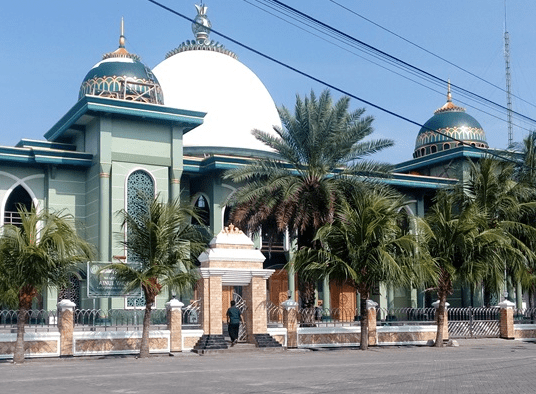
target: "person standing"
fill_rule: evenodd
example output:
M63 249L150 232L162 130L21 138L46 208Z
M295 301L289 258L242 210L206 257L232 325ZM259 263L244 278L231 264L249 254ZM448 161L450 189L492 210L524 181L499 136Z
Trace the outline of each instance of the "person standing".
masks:
M231 346L233 346L237 343L239 332L239 327L241 322L244 323L244 319L242 313L239 308L236 307L236 302L231 300L231 307L227 311L226 315L227 315L228 330L231 341Z

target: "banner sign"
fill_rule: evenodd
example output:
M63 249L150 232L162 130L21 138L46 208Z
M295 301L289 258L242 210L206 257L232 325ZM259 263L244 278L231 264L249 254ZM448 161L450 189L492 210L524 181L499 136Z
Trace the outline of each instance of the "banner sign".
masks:
M128 297L133 297L138 298L142 297L142 293L141 288L136 289L128 293L124 292L125 283L116 279L114 271L111 269L104 269L102 268L112 263L109 262L87 262L87 292L88 298Z

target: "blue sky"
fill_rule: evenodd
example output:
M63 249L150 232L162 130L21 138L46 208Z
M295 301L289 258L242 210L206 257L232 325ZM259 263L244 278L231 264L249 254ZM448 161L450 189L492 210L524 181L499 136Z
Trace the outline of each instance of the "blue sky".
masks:
M0 16L0 89L0 145L14 145L22 138L42 139L43 134L76 102L80 84L86 73L104 54L117 48L120 20L124 16L128 51L139 54L148 67L154 67L164 59L166 53L192 37L190 23L145 0L37 1L4 2ZM424 81L414 77L416 83L371 63L367 55L341 41L328 38L333 44L303 31L259 9L259 2L252 0L207 0L208 12L213 28L264 53L366 100L422 124L445 102L446 87L434 86L432 90L421 85ZM501 88L505 86L503 47L504 19L504 0L452 0L448 2L424 0L388 1L337 0L338 3L387 28ZM346 33L443 79L451 79L452 83L505 106L505 93L424 52L393 36L328 0L285 0L284 2ZM536 64L535 59L536 25L533 20L536 13L536 2L528 0L508 2L508 29L510 33L513 93L527 102L514 98L514 110L536 120ZM318 93L324 89L322 85L289 71L213 34L211 38L220 42L238 54L240 60L256 73L269 90L276 104L293 108L296 94L304 95L313 90ZM352 108L367 107L367 113L375 117L375 138L394 138L396 146L375 156L379 160L398 162L410 159L419 127L352 99ZM484 107L477 102L461 97L454 90L453 101L462 106L482 124L491 147L504 148L507 143L506 115ZM193 18L195 14L194 0L160 0L163 4ZM514 140L521 140L528 130L536 125L515 121L523 127L515 127ZM341 94L333 92L335 99Z

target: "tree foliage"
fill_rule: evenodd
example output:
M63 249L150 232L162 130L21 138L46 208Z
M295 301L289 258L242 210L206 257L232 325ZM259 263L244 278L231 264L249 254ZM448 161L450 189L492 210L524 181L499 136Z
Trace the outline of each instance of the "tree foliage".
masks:
M370 176L386 176L391 169L390 165L364 160L368 156L394 144L391 140L371 140L373 116L364 116L365 109L349 110L349 97L344 97L333 103L329 90L324 90L318 98L313 92L303 100L297 96L293 115L285 106L278 109L283 128L274 127L277 136L260 130L253 130L254 136L273 150L277 158L256 161L226 173L225 178L244 184L232 195L228 204L233 207L232 218L235 225L250 233L256 233L262 228L263 237L270 242L281 232L288 230L292 239L297 238L298 249L304 246L311 246L317 229L333 220L337 204L343 200L347 192ZM314 301L313 285L300 280L302 305L311 306Z
M516 259L509 262L506 267L508 275L516 282L522 283L527 287L532 281L532 276L528 274L528 268L534 264L536 257L533 251L536 247L536 231L531 220L536 212L536 204L533 186L528 182L523 181L517 176L514 164L490 158L486 158L475 163L471 162L469 177L458 192L457 204L463 209L474 207L487 218L483 225L485 229L500 228L504 235L510 239L511 245L517 249L526 258L522 260ZM504 270L499 274L494 270L490 270L489 275L484 281L487 299L490 292L496 291L504 281Z
M0 238L0 300L4 303L18 308L17 339L14 357L14 362L22 362L24 358L24 325L27 318L27 312L31 307L33 299L48 287L60 287L67 286L69 274L76 268L77 263L85 262L92 259L94 255L94 248L77 234L72 215L66 214L62 212L52 213L45 210L38 212L34 209L29 211L24 207L19 207L18 211L21 219L21 226L9 224L3 226Z
M438 310L438 328L436 338L436 346L441 347L443 343L444 316L447 297L453 292L453 282L457 281L475 287L492 278L496 279L488 284L497 292L504 278L504 273L507 265L521 267L525 265L527 261L522 251L517 248L503 228L499 227L489 228L489 216L487 211L477 204L467 204L460 209L456 204L456 195L448 191L441 191L436 197L435 202L426 216L428 226L424 228L426 233L428 251L438 268L437 291L439 301Z
M205 236L198 226L190 224L192 217L199 218L194 208L180 204L178 200L167 203L161 202L159 196L155 197L145 197L140 199L141 209L137 210L137 214L133 214L125 210L119 212L124 232L120 234L121 243L133 261L127 261L128 264L120 263L114 263L104 268L110 268L114 270L117 278L126 283L125 293L140 287L145 297L146 305L144 317L142 339L140 347L140 357L147 357L149 353L149 330L151 309L164 286L180 291L192 288L195 284L198 278L195 264L199 255L207 248L209 239Z
M363 160L367 156L393 145L391 140L364 140L373 132L371 115L364 117L364 108L349 112L349 97L344 97L333 104L329 90L324 90L318 98L313 92L303 100L297 95L294 114L284 107L278 109L284 128L274 127L277 136L260 130L254 130L253 134L277 154L277 159L260 160L227 172L225 177L239 183L245 183L232 197L230 204L234 206L233 219L236 225L250 232L257 232L262 225L272 222L277 231L284 231L288 228L291 234L297 234L299 246L309 245L316 230L333 219L336 205L344 196L344 192L367 176L384 176L392 169L389 165Z
M310 281L328 277L332 280L348 281L354 285L361 295L361 348L366 350L368 342L368 324L366 308L366 302L374 285L380 282L400 287L414 285L433 280L435 276L435 268L425 251L421 249L418 237L419 219L411 218L414 224L414 233L406 232L398 225L406 216L403 208L405 204L401 195L385 187L366 188L362 187L356 189L347 200L341 201L338 205L334 220L319 229L315 239L319 241L321 248L304 248L298 251L294 260L295 269Z

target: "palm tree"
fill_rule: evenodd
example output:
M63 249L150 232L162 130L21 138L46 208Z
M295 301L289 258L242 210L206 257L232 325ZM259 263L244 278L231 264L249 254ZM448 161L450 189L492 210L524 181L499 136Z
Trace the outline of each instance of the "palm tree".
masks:
M516 168L515 179L527 187L533 192L525 202L530 201L536 201L536 131L532 130L523 142L523 148L521 151L521 161L519 155L514 156L513 159L518 161ZM529 306L533 307L533 297L535 285L535 280L530 280L526 284L529 290ZM522 218L523 223L534 226L536 216L533 211L529 213L524 215L523 220ZM533 268L531 271L533 277L535 271ZM534 246L530 249L534 250Z
M384 176L389 173L391 166L361 159L394 144L391 140L364 140L373 132L371 115L363 118L364 108L349 112L349 97L344 97L333 104L329 90L324 90L318 99L313 92L303 100L297 95L294 116L285 106L278 109L284 128L274 127L277 136L258 130L253 130L253 135L277 153L277 159L260 160L227 172L224 177L245 185L232 195L229 205L233 206L232 218L235 224L251 233L257 233L262 226L264 236L268 227L278 232L288 230L292 236L297 236L298 249L304 246L311 246L317 229L333 220L337 203L343 200L345 192L369 175ZM313 300L305 300L305 305L310 304Z
M507 260L513 266L521 267L526 263L526 259L520 251L512 245L512 240L501 227L489 228L488 224L489 218L487 212L475 204L467 205L457 213L455 194L448 191L441 191L436 197L435 202L425 217L428 226L423 228L427 235L427 249L439 270L436 288L439 302L438 309L438 325L435 346L439 347L443 346L443 335L445 307L447 298L453 292L453 282L460 280L467 284L475 286L481 283L487 278L489 288L496 291L501 287Z
M471 162L469 177L463 184L458 193L458 202L463 208L474 204L487 218L485 229L500 228L510 238L512 245L521 251L527 259L527 264L535 261L536 255L532 252L536 246L536 230L527 218L532 217L536 211L536 205L533 185L527 179L520 181L516 178L515 167L513 163L486 158L476 163ZM504 274L497 276L495 271L490 271L490 277L485 279L485 302L488 306L490 302L490 287L496 288L496 282L504 278ZM509 265L507 269L511 277L518 283L527 282L526 267L513 267Z
M309 280L316 280L328 276L332 279L353 283L360 295L361 323L361 350L368 349L368 319L366 305L373 286L380 282L402 287L423 283L426 278L433 278L435 273L433 265L426 252L420 249L417 236L403 231L398 224L405 214L402 209L405 204L401 196L387 187L378 187L372 188L358 187L347 200L341 201L338 205L334 221L321 227L318 231L316 237L322 247L318 249L304 248L297 252L294 262L297 271ZM415 224L418 224L417 218L412 218Z
M67 285L68 274L72 272L77 263L84 262L93 259L94 253L93 247L78 235L73 225L73 218L70 214L58 213L51 213L45 210L38 212L33 207L30 212L24 207L19 207L18 210L21 220L20 226L8 224L3 226L3 231L0 237L0 296L4 302L18 307L17 328L17 337L13 360L17 363L24 362L24 341L25 323L34 298L42 291L51 286L62 287Z
M110 268L114 270L117 278L127 284L124 289L126 293L141 287L145 298L146 304L143 322L142 339L140 345L140 357L149 357L149 332L151 311L157 297L166 285L169 289L186 290L194 286L198 278L195 263L199 255L207 248L208 240L197 226L190 224L191 217L199 218L194 209L180 204L178 200L167 203L162 202L156 197L140 197L138 209L133 213L123 210L119 212L122 222L122 227L127 232L126 240L120 241L127 251L127 264L121 263L113 263L102 269Z
M521 157L519 157L519 153L514 153L512 156L512 160L517 161L516 168L515 179L524 184L531 186L536 194L535 186L536 188L536 131L531 131L527 137L523 141L523 146L521 152Z

